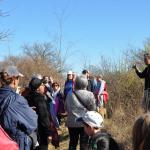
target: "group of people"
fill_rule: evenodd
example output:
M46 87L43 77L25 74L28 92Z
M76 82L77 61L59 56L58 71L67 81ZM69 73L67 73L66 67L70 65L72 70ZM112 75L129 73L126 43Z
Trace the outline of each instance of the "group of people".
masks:
M63 90L61 86L50 77L37 74L32 76L27 87L22 90L18 90L19 81L23 74L21 74L15 66L9 66L0 71L0 85L1 83L0 92L0 134L4 132L15 142L3 142L1 138L0 143L0 148L8 147L9 144L16 144L14 150L18 149L23 150L37 149L42 150L48 150L48 144L50 143L55 146L55 148L59 147L59 131L61 131L62 118L65 118L65 124L68 129L69 135L69 141L68 150L76 150L79 141L80 150L120 150L120 146L112 136L104 128L104 117L98 112L99 108L107 106L108 96L106 84L101 74L92 78L88 70L83 70L81 75L77 76L74 72L70 71L67 74L67 78ZM145 54L144 56L145 64L147 65L146 69L141 73L135 64L133 67L140 78L145 78L145 86L144 99L142 103L142 107L145 113L135 121L132 134L133 144L133 150L148 150L150 146L150 92L150 54ZM10 146L9 149L14 146Z
M20 150L38 149L43 150L48 150L48 145L50 141L55 148L59 147L59 130L61 130L60 126L62 122L62 117L67 117L66 121L66 125L68 128L70 140L69 149L76 149L77 144L79 135L81 135L80 140L81 149L84 149L84 144L82 143L87 143L88 139L87 135L85 136L83 127L82 123L76 122L77 117L81 117L83 113L90 110L96 111L97 107L100 106L100 102L96 102L95 97L99 97L98 101L105 100L100 98L103 94L100 87L99 80L90 79L88 70L85 70L82 72L82 76L78 76L70 70L67 74L67 79L64 86L64 88L62 91L58 82L54 82L52 78L47 76L42 76L39 74L33 75L30 80L28 86L21 91L19 85L19 80L24 76L18 70L17 66L6 66L0 73L0 85L1 83L0 92L0 129L3 129L10 138L16 142ZM105 85L103 85L103 80L101 80L103 89L105 89ZM76 100L81 98L82 99L78 101ZM99 86L99 93L98 91Z

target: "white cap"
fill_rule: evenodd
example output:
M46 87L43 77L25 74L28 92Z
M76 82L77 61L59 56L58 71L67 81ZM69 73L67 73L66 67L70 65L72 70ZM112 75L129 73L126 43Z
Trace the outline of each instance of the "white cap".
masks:
M74 73L72 71L67 71L69 72L66 74L71 75Z
M98 112L94 111L89 111L85 113L84 116L77 119L78 122L84 122L90 126L92 127L99 128L103 127L103 123L104 121L102 117Z

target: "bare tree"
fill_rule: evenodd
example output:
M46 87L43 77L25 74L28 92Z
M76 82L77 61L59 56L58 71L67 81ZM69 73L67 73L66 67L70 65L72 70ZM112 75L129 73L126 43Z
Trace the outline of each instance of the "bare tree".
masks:
M49 66L56 68L56 70L60 73L62 73L64 71L65 65L64 67L65 62L65 58L64 60L62 54L57 51L53 45L49 42L45 42L43 43L34 43L33 45L25 44L22 46L24 53L40 66L43 62Z
M148 52L149 54L150 50L150 39L146 39L148 40L145 40L143 48L138 49L134 48L132 48L132 47L125 51L124 54L126 56L127 60L128 67L131 68L133 64L137 64L140 68L144 68L145 67L144 60L144 54Z
M51 63L51 61L54 56L54 52L53 49L52 51L53 47L51 43L44 42L46 43L35 43L32 45L31 46L27 44L24 44L22 47L25 54L31 58L34 62L41 61L48 62L46 63Z
M58 29L57 40L56 40L57 42L55 46L56 65L60 73L61 73L67 70L67 63L66 63L68 59L68 58L71 54L72 52L70 51L72 47L73 43L71 42L68 43L66 47L66 45L64 41L64 33L63 28L64 30L64 25L68 17L69 13L67 13L68 8L70 3L70 0L66 0L68 1L66 2L64 8L59 12L54 12L54 14L58 23Z
M0 41L6 40L10 34L10 30L6 29L8 30L0 30ZM0 12L0 17L7 17L8 16L8 12L3 12L1 9ZM0 2L1 2L1 1L0 0Z

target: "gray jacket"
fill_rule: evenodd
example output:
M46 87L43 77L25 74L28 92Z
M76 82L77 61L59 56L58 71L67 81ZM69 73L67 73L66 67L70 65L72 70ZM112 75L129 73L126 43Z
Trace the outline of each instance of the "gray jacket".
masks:
M65 104L67 112L68 112L68 115L66 125L68 127L83 127L83 125L81 123L77 122L76 121L77 118L82 116L85 112L89 111L93 111L96 110L96 101L94 96L93 93L86 90L79 90L75 91L78 96L82 101L85 105L84 107L82 103L81 105L81 103L77 98L74 93L68 94L66 100L66 104Z

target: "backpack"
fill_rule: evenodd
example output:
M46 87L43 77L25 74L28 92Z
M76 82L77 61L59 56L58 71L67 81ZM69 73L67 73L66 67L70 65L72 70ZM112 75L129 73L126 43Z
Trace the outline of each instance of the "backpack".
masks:
M0 124L0 150L19 150L19 148L16 142L11 139L1 126Z

